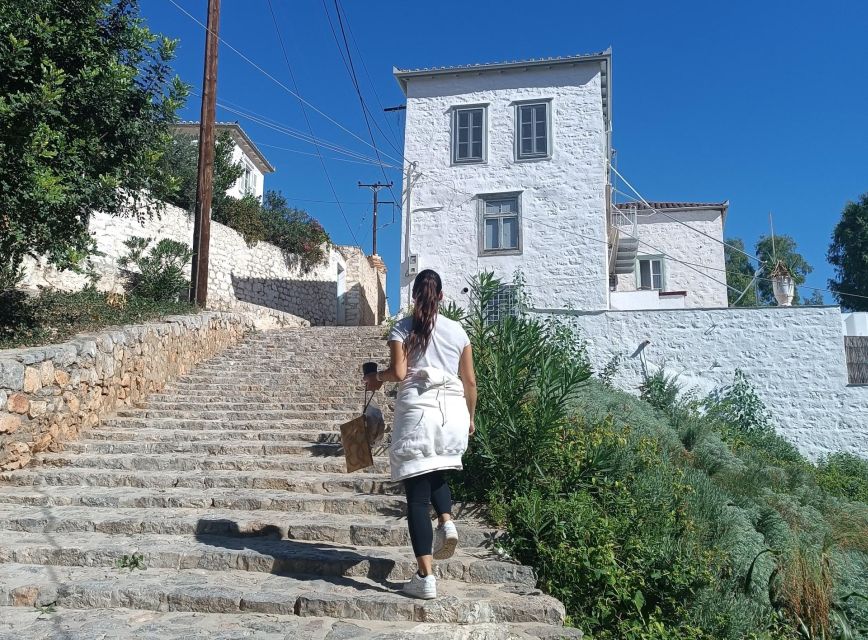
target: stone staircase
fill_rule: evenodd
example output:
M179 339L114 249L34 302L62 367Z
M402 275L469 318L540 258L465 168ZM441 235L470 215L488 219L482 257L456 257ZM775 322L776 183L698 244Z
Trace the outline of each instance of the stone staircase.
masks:
M387 353L380 328L320 328L257 333L182 378L140 408L121 411L59 453L42 453L30 468L0 475L0 638L324 638L580 638L579 631L563 628L563 605L538 591L530 568L496 559L486 545L496 533L468 505L455 509L463 542L451 560L437 563L439 599L431 601L410 600L398 591L415 570L400 487L389 481L386 450L379 450L373 469L346 475L337 427L360 409L362 394L358 382L361 361L382 360ZM388 415L388 396L378 398Z

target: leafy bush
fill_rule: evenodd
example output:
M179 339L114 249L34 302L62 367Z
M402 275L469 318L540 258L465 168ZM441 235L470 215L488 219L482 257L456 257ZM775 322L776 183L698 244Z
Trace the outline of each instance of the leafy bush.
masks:
M21 281L24 275L23 266L16 260L10 256L6 258L0 258L0 293L14 289Z
M823 458L818 464L817 479L820 486L829 493L838 497L868 503L868 460L847 453L837 453Z
M0 349L40 345L63 341L81 332L98 330L108 326L141 323L168 315L194 313L195 307L182 302L152 300L133 295L126 298L124 304L111 304L108 296L91 287L78 292L63 292L45 289L37 296L18 291L0 293Z
M161 167L169 182L164 191L158 194L163 199L191 213L195 210L198 176L198 134L174 131L168 139L161 160ZM212 205L212 216L218 221L224 209L233 198L225 194L245 172L243 166L232 159L235 145L229 132L223 131L216 136L213 174Z
M242 235L248 245L253 245L266 238L266 228L262 214L262 206L256 196L248 195L241 199L227 198L220 210L215 210L213 216L214 220L235 230Z
M265 229L265 240L283 250L288 263L292 266L297 266L306 273L325 261L331 240L320 224L304 211L290 207L281 193L269 190L265 195L262 207L262 218Z
M130 252L117 261L120 267L129 270L127 277L128 285L127 290L140 297L157 301L177 301L189 291L189 282L184 273L185 266L189 264L192 253L187 245L170 239L161 239L147 254L146 251L152 242L150 238L132 237L124 242Z
M519 316L491 324L485 316L485 303L500 284L487 273L473 284L473 306L464 321L474 347L480 394L476 434L465 457L465 472L457 478L456 493L467 499L488 500L494 520L507 531L498 544L509 555L536 568L542 588L565 602L570 622L597 638L679 638L772 639L868 637L868 505L862 502L868 462L851 456L833 455L815 467L772 430L770 415L743 374L737 373L732 383L702 401L682 393L676 380L661 371L648 377L640 399L609 389L600 381L587 379L587 363L578 338L556 322Z
M474 351L479 393L475 435L468 450L466 459L475 472L465 475L465 489L477 499L492 494L527 493L548 477L561 430L569 417L568 402L590 376L590 369L583 346L569 329L553 322L543 321L525 315L507 316L499 323L490 323L486 310L500 283L490 274L483 274L478 281L471 283L471 307L465 321Z

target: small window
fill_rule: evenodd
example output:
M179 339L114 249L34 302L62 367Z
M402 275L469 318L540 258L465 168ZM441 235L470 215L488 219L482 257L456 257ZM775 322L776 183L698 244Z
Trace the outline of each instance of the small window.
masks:
M517 290L515 285L501 285L497 292L487 304L485 308L485 318L488 323L493 324L500 322L508 317L518 315L518 309Z
M528 104L520 104L517 108L517 159L546 158L550 153L549 129L549 102Z
M638 261L638 281L639 289L646 290L664 290L663 263L663 258L648 258L640 258Z
M243 186L243 191L247 194L254 193L255 183L255 173L253 168L250 164L245 162L244 165Z
M481 254L516 253L521 251L521 243L519 195L515 194L503 196L488 196L481 199L482 205Z
M485 158L485 107L475 107L473 108L459 108L453 111L453 162L458 163L464 163L483 162Z

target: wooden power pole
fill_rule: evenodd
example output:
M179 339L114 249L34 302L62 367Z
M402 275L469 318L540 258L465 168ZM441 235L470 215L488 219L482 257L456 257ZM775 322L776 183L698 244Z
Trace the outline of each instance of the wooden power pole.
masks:
M215 145L215 129L217 64L219 36L220 0L209 0L205 47L205 53L199 138L198 174L194 226L191 277L190 302L204 308L207 301L207 292L210 234L210 218L212 198Z
M378 194L379 190L383 188L391 188L394 184L390 181L389 183L382 183L378 182L373 184L364 184L360 182L358 184L359 188L370 188L373 192L373 201L372 244L372 255L377 255L377 243L378 221L378 203L379 205Z

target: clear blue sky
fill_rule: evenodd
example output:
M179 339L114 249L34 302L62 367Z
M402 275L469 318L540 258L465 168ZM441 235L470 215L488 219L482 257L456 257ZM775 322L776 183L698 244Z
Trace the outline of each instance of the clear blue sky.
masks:
M380 114L380 107L403 104L403 96L391 74L392 67L424 67L586 53L613 47L614 142L620 171L650 200L731 201L726 234L744 238L749 248L768 227L768 213L773 212L776 232L791 234L815 270L806 284L823 288L832 271L824 259L830 236L844 204L868 189L868 2L798 2L786 1L674 2L458 1L418 2L342 0L352 35L350 42L364 94L383 131L390 136L404 124L400 114ZM317 158L263 146L267 144L312 153L315 147L220 109L218 120L238 120L278 169L266 179L266 187L283 191L291 202L321 220L337 243L353 244L353 235L370 251L370 192L355 185L384 179L377 166L329 160L326 164L352 231L345 224ZM272 0L301 95L361 138L368 139L361 108L326 18L323 0ZM303 132L307 130L297 99L223 45L219 57L218 97ZM223 0L222 37L287 86L292 87L266 0ZM175 67L182 79L198 88L201 81L204 31L166 0L146 0L142 10L152 29L180 40ZM368 156L374 151L318 114L309 111L315 135ZM392 274L389 291L395 308L400 239L397 223L380 231L380 250ZM175 0L204 22L207 0ZM193 95L182 117L198 120L199 100ZM375 127L377 146L392 156L398 155ZM400 170L386 169L399 198ZM382 208L381 223L391 222L391 208ZM334 0L325 0L334 21Z

